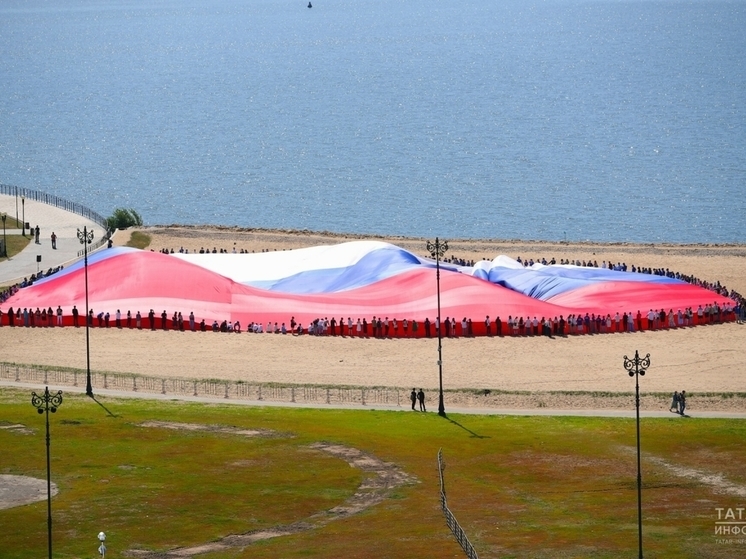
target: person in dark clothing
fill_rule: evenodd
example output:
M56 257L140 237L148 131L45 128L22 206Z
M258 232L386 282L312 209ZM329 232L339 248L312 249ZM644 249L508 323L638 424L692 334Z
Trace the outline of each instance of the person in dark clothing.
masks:
M413 411L416 411L415 406L416 403L418 399L417 393L415 388L413 388L411 393L410 395L411 403L411 407Z
M426 412L425 401L425 395L421 387L417 394L417 398L419 402L420 411Z

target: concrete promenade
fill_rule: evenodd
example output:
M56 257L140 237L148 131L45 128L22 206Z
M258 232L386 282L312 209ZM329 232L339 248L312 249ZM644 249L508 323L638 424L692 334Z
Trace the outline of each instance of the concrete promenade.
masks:
M397 411L409 413L421 413L411 411L408 400L400 406L379 404L324 404L296 403L262 400L226 399L218 397L176 395L94 388L94 397L111 398L127 398L168 401L181 401L217 405L230 405L352 410L365 411L375 410L386 411ZM540 416L596 417L635 419L635 409L626 410L595 410L523 409L477 408L463 407L446 407L446 414L485 415ZM684 420L693 418L724 419L746 419L746 413L705 411L694 410L682 417L667 411L640 411L640 418L667 418ZM44 384L38 384L0 380L0 386L16 389L39 391ZM67 385L58 385L48 384L50 391L56 392L85 394L85 386L75 387ZM437 400L432 399L428 403L430 413L437 413Z
M84 248L77 237L77 230L86 227L94 232L93 244L105 234L105 230L98 224L82 216L48 204L28 199L23 204L25 211L23 213L20 198L17 202L16 196L0 195L0 214L7 213L8 217L16 219L16 203L18 203L18 218L21 222L25 212L25 219L33 229L38 225L40 229L40 244L35 244L31 234L31 241L23 251L7 260L0 261L0 285L10 285L34 274L39 270L47 270L61 265L67 266L79 259L78 252ZM7 229L6 221L6 235L15 235L23 233L20 229ZM52 249L51 238L52 231L57 235L57 250ZM37 256L41 256L41 262L37 264Z

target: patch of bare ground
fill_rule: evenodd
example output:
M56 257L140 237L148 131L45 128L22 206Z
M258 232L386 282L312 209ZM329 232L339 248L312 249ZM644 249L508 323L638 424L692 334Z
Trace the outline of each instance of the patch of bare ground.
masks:
M333 521L354 515L381 502L389 496L394 489L417 482L416 478L405 472L394 464L384 462L376 457L351 447L323 442L317 442L308 447L314 450L324 452L347 462L350 466L368 474L353 495L339 505L288 525L278 526L268 529L226 536L219 540L194 546L156 552L135 549L126 551L124 555L149 559L165 559L188 558L203 554L248 546L258 541L289 535L321 527ZM274 432L266 430L246 430L223 426L153 421L139 424L144 427L177 429L181 428L194 431L205 431L247 436L278 436Z
M662 458L645 453L641 456L646 461L666 470L675 476L691 480L704 485L710 486L715 494L729 495L743 498L746 497L746 486L735 483L726 478L721 472L707 472L684 466L674 464ZM636 449L631 447L620 447L624 452L631 453L636 452Z
M229 426L183 423L159 421L149 421L138 424L142 427L155 428L162 428L178 430L197 431L204 431L212 433L222 433L252 437L275 437L284 435L269 430L255 429L241 429Z
M0 510L11 508L45 500L47 497L47 489L46 480L20 475L0 475ZM57 484L51 483L51 496L57 495L58 491Z

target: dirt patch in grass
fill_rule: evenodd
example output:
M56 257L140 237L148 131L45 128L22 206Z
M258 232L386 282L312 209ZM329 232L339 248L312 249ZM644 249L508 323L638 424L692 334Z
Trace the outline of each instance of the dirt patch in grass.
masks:
M187 423L156 421L148 421L140 424L141 427L156 428L162 428L178 430L197 431L203 431L213 433L223 433L251 437L272 437L287 436L273 431L258 429L247 430L228 426L195 424Z
M222 551L232 548L242 548L257 542L319 528L333 521L357 514L384 501L396 488L418 482L415 477L403 471L397 466L354 448L325 442L312 443L308 448L329 454L345 461L352 467L362 471L366 474L362 482L354 494L339 505L288 525L240 534L229 535L217 541L159 552L153 552L135 549L126 551L124 555L149 559L187 558L207 553ZM282 435L273 431L260 429L250 430L226 426L154 421L140 423L141 427L177 429L231 434L239 436L260 437L273 437Z
M46 480L26 476L14 475L0 475L0 510L11 508L45 500L47 497L47 491ZM57 484L51 483L51 495L55 496L58 492Z
M707 472L684 466L671 463L662 458L643 453L642 458L646 461L664 469L675 476L689 479L707 486L711 487L713 492L717 494L734 496L744 498L746 497L746 486L735 483L729 480L720 472ZM623 450L628 453L633 453L637 450L631 447L623 447Z

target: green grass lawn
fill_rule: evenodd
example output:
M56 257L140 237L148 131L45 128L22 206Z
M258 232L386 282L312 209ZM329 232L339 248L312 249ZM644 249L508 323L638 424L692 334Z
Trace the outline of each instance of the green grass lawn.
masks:
M7 251L8 258L12 258L23 250L31 242L31 236L27 236L25 237L19 234L15 234L11 235L6 233ZM6 260L5 256L0 256L0 261Z
M389 557L464 557L447 528L439 506L436 454L443 447L448 504L482 557L632 557L637 555L637 526L635 422L627 419L455 415L447 419L413 412L354 411L209 405L141 400L99 399L103 407L82 396L68 394L51 421L52 478L61 491L53 500L54 555L60 558L98 558L96 534L107 532L108 557L122 557L127 549L160 550L209 542L226 535L285 526L341 504L370 476L338 458L309 448L319 440L353 447L398 466L417 480L392 491L384 501L359 513L314 529L255 543L245 548L202 554L202 558ZM715 535L716 507L744 507L746 498L727 493L726 483L746 489L746 421L672 418L642 420L644 542L646 557L737 557L746 554L746 545L718 543ZM15 429L0 429L0 474L21 474L46 479L44 419L31 405L29 392L0 388L0 427L19 423L33 429L32 435ZM35 558L46 555L46 505L46 501L0 511L0 557ZM152 420L272 430L270 437L248 437L226 432L188 431L140 426ZM720 490L704 479L720 474Z

